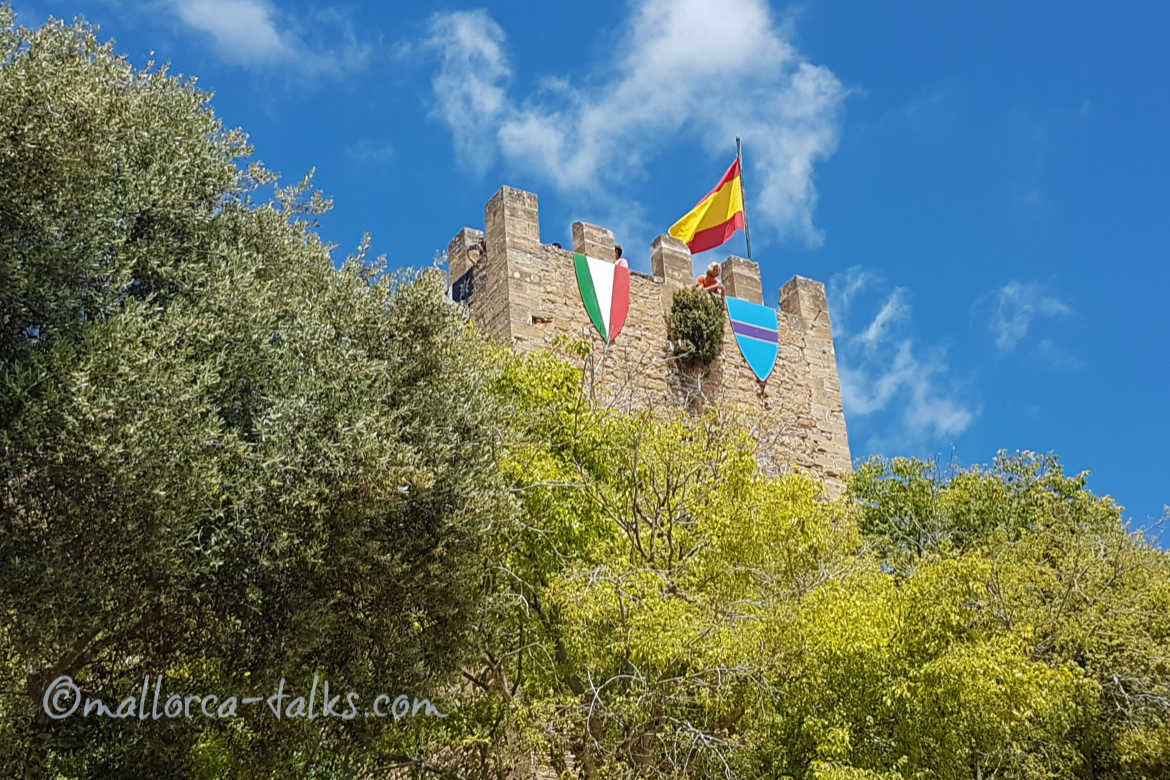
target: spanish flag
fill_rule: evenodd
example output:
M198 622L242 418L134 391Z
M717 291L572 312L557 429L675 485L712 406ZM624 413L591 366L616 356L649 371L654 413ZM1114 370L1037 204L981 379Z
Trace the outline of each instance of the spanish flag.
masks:
M670 228L669 234L687 243L693 254L716 247L729 240L736 230L744 228L745 222L740 161L737 157L716 187L689 212Z

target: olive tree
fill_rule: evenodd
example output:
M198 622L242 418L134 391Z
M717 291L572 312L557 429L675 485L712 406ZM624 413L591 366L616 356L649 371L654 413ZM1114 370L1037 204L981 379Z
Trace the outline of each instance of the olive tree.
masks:
M53 22L36 31L14 27L11 9L0 5L0 609L0 764L4 774L94 776L133 770L144 774L238 773L243 766L313 766L343 745L372 744L386 723L376 719L279 720L261 711L234 719L47 718L42 706L47 685L66 674L87 694L115 704L164 674L166 693L268 696L281 680L305 696L315 674L350 692L433 695L461 662L466 634L483 606L480 578L485 530L510 510L494 466L499 415L487 391L493 370L479 339L430 274L391 274L361 250L338 270L311 220L330 204L305 181L259 196L276 178L257 163L245 166L251 151L241 131L225 129L209 107L210 95L152 65L137 69L99 43L91 26Z

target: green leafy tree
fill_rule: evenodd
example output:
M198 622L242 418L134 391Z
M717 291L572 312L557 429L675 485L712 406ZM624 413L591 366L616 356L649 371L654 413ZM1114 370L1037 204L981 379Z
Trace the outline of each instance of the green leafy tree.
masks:
M503 393L521 426L502 463L522 507L522 521L495 539L498 617L482 628L480 662L469 669L460 707L466 716L443 740L464 745L466 763L451 755L447 766L482 777L530 776L539 769L589 777L991 778L1158 777L1166 774L1167 682L1168 556L1125 532L1117 505L1088 491L1084 475L1066 477L1053 457L1001 456L992 466L942 472L932 463L906 460L863 464L841 503L819 501L815 483L801 477L769 478L759 472L749 440L726 411L693 418L664 410L631 415L590 406L579 375L549 353L519 359L504 353Z
M458 709L469 716L443 738L464 744L465 764L451 763L457 774L498 777L529 776L539 769L592 777L708 777L735 770L745 725L761 713L760 683L773 661L761 649L762 618L857 563L849 552L860 544L840 505L821 501L817 484L807 477L769 478L759 471L745 426L727 409L693 417L670 409L630 414L591 405L580 373L548 352L524 357L500 353L504 368L498 390L518 427L501 465L521 506L520 520L496 536L493 555L498 614L481 628L479 662L468 669Z
M166 675L166 692L268 695L281 679L306 696L315 672L346 691L433 694L457 668L483 601L480 572L486 530L511 512L494 460L500 415L488 392L494 371L487 352L433 277L392 276L361 252L337 271L311 220L329 204L308 186L278 187L272 202L253 202L257 189L275 180L260 164L241 167L250 152L242 132L223 129L204 93L152 66L139 71L98 42L91 27L53 22L35 31L15 27L7 6L0 9L0 523L0 637L5 650L0 669L0 770L5 776L145 774L255 775L339 763L338 756L373 754L378 733L394 726L375 719L278 720L264 713L236 720L47 719L41 707L45 687L62 674L113 706L140 689L145 675Z
M1014 702L1008 711L994 701L978 700L981 710L997 720L979 725L952 705L936 708L943 721L930 723L903 713L898 719L914 723L922 771L945 756L967 756L957 774L1013 776L1159 777L1170 771L1167 735L1170 723L1170 556L1125 530L1118 505L1087 490L1087 474L1067 476L1053 456L1000 454L992 466L940 472L934 463L908 460L875 460L861 466L848 488L860 505L859 525L892 574L878 578L881 588L898 599L880 611L903 619L892 627L890 637L911 627L904 619L914 617L920 663L913 676L951 664L950 679L931 677L932 685L961 684L1008 702L1035 686L1036 699ZM1002 670L971 657L971 646L994 646L986 652L987 662L1017 659ZM890 766L895 755L912 755L892 736L890 753L872 764ZM890 686L866 705L880 713ZM897 658L881 663L886 675L900 667ZM939 692L924 689L911 702ZM894 686L904 692L912 677Z
M668 335L674 346L674 352L687 363L694 365L707 365L719 354L723 342L725 318L724 307L720 298L706 291L695 288L686 288L675 291L667 323Z

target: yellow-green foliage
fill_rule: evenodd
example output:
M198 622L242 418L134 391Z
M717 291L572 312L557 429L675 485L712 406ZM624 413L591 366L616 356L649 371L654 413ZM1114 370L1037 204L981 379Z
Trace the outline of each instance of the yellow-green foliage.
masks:
M505 704L493 725L509 738L494 751L496 771L517 761L595 777L1040 778L1079 776L1143 777L1166 771L1168 568L1166 555L1125 534L1115 505L1086 491L1083 476L1066 477L1051 458L1001 456L992 467L942 474L931 464L914 461L864 464L843 501L824 501L814 480L797 475L770 477L759 472L748 433L726 409L695 417L659 409L632 415L592 407L581 390L581 376L550 353L524 357L499 354L519 431L504 460L522 518L499 552L501 618L486 630L481 685L466 695L494 697Z

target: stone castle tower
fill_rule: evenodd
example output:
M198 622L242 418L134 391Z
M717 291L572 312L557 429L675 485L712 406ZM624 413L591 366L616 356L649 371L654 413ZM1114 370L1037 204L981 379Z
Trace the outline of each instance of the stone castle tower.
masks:
M581 222L572 224L573 251L541 242L538 199L536 194L504 186L485 205L484 231L464 227L449 244L448 255L453 298L469 305L473 318L489 335L523 352L547 347L560 335L591 340L594 350L581 364L601 403L631 408L674 404L696 409L710 402L738 406L751 422L762 464L771 472L804 471L823 479L829 496L839 495L851 461L825 288L820 282L795 275L779 289L779 355L766 385L762 387L740 353L727 320L721 354L704 372L687 371L670 354L666 323L675 290L694 285L691 253L683 242L664 234L650 246L651 275L631 270L629 314L624 327L614 344L606 346L590 322L578 292L572 251L607 260L614 258L615 236L605 228ZM722 263L725 294L763 304L763 289L759 265L734 255Z

